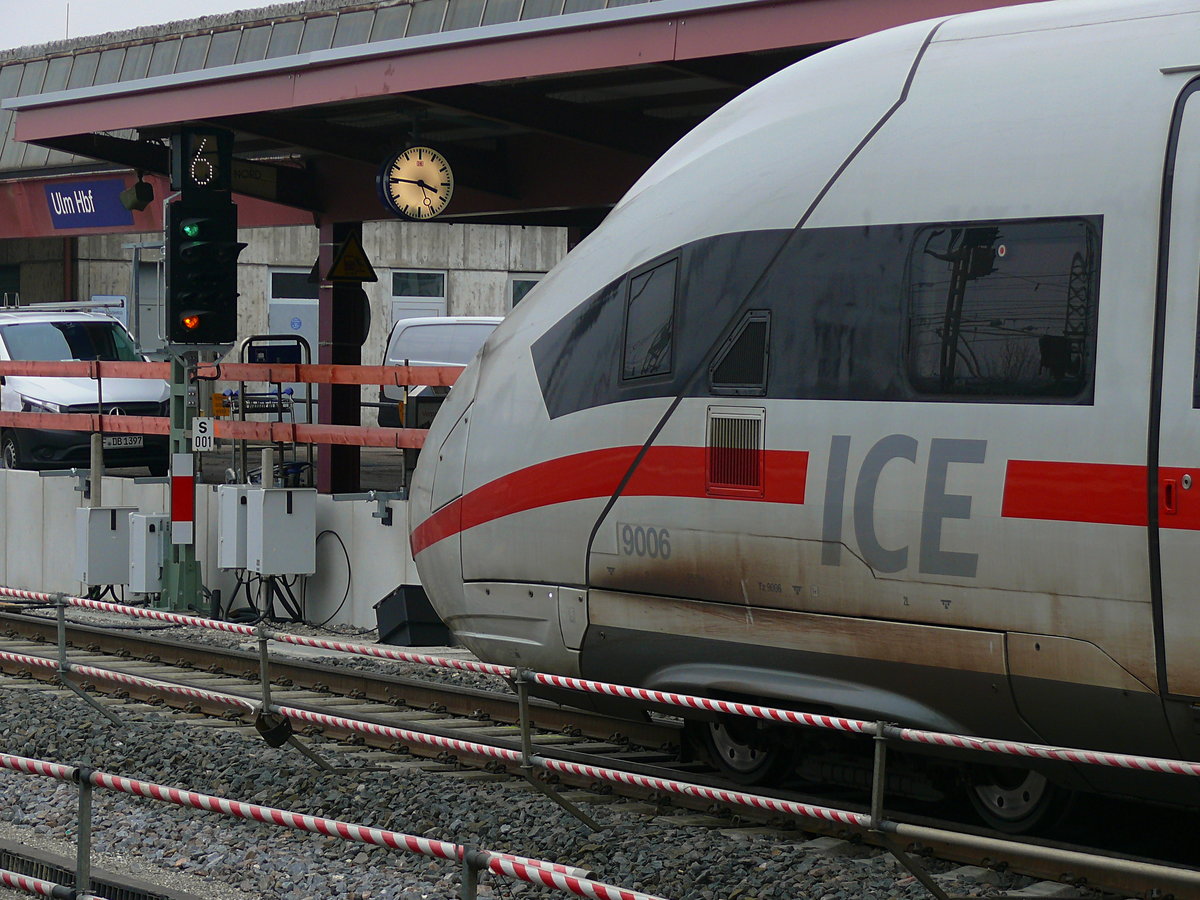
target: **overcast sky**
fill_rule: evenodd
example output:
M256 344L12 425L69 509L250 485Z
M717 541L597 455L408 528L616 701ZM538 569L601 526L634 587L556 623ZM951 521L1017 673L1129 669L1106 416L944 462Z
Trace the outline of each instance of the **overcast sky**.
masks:
M0 0L3 25L0 29L0 49L4 49L137 27L269 5L255 0L31 0Z

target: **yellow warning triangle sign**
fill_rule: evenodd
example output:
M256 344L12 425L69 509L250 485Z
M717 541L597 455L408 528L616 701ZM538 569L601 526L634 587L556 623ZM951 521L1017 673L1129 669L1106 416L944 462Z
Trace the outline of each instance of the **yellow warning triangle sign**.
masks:
M357 236L351 233L336 250L333 262L324 280L328 281L361 282L377 282L378 278Z

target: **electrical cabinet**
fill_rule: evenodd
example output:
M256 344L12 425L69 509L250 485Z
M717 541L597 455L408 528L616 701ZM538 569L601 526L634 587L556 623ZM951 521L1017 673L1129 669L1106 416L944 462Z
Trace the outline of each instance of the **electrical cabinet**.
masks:
M316 570L316 490L311 488L254 488L247 491L246 517L246 568L253 573L272 576L313 574Z
M84 585L128 584L130 551L130 514L138 512L137 507L92 507L76 509L76 576Z
M217 564L220 569L244 569L247 565L247 511L248 505L247 494L252 490L259 490L245 485L221 485L217 487L218 503L218 533Z
M131 591L142 593L157 593L162 591L162 569L169 542L170 517L165 515L132 513L129 517L129 559L128 582Z

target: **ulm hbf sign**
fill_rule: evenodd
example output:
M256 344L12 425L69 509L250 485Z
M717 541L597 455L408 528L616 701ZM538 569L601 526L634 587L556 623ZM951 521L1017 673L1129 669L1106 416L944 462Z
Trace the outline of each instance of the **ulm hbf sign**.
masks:
M132 212L120 203L120 194L124 187L122 180L111 179L98 181L76 182L56 182L44 185L48 210L55 229L86 228L133 225Z

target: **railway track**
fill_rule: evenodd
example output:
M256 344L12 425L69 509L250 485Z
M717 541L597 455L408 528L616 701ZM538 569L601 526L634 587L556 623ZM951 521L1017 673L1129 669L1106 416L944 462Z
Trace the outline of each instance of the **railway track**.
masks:
M510 692L436 681L364 668L360 660L303 659L271 654L272 703L352 720L520 750L517 697ZM913 828L929 830L919 841L890 839L894 849L990 870L1003 870L1091 890L1077 896L1195 897L1196 872L1178 867L1175 881L1155 860L1128 859L1128 872L1087 863L1089 848L1042 843L1041 847L1075 854L1068 867L1042 853L996 841L985 832L976 832L965 842L940 840L938 830L964 830L961 824L906 816ZM261 696L258 653L240 646L221 646L168 636L168 630L135 631L94 624L68 624L71 664L88 665L256 700ZM696 782L737 791L697 763L679 760L680 728L667 721L636 722L534 701L532 705L533 742L539 752L586 766L616 768L645 776ZM662 793L639 785L601 786L593 778L554 775L568 798L580 799L580 791L614 791L629 799L630 814L684 816L697 827L777 828L781 840L796 842L798 827L808 838L869 847L889 839L851 827L807 820L786 820L735 804L724 804ZM497 761L369 734L354 729L327 725L306 727L302 734L361 746L361 761L368 762L401 751L445 771L468 766L501 770ZM45 616L0 612L0 651L50 659L57 657L55 620ZM187 713L236 718L227 705L94 679L86 687L132 702L161 704ZM4 662L0 669L48 680L56 677L52 671ZM795 801L847 807L846 801L776 792Z

